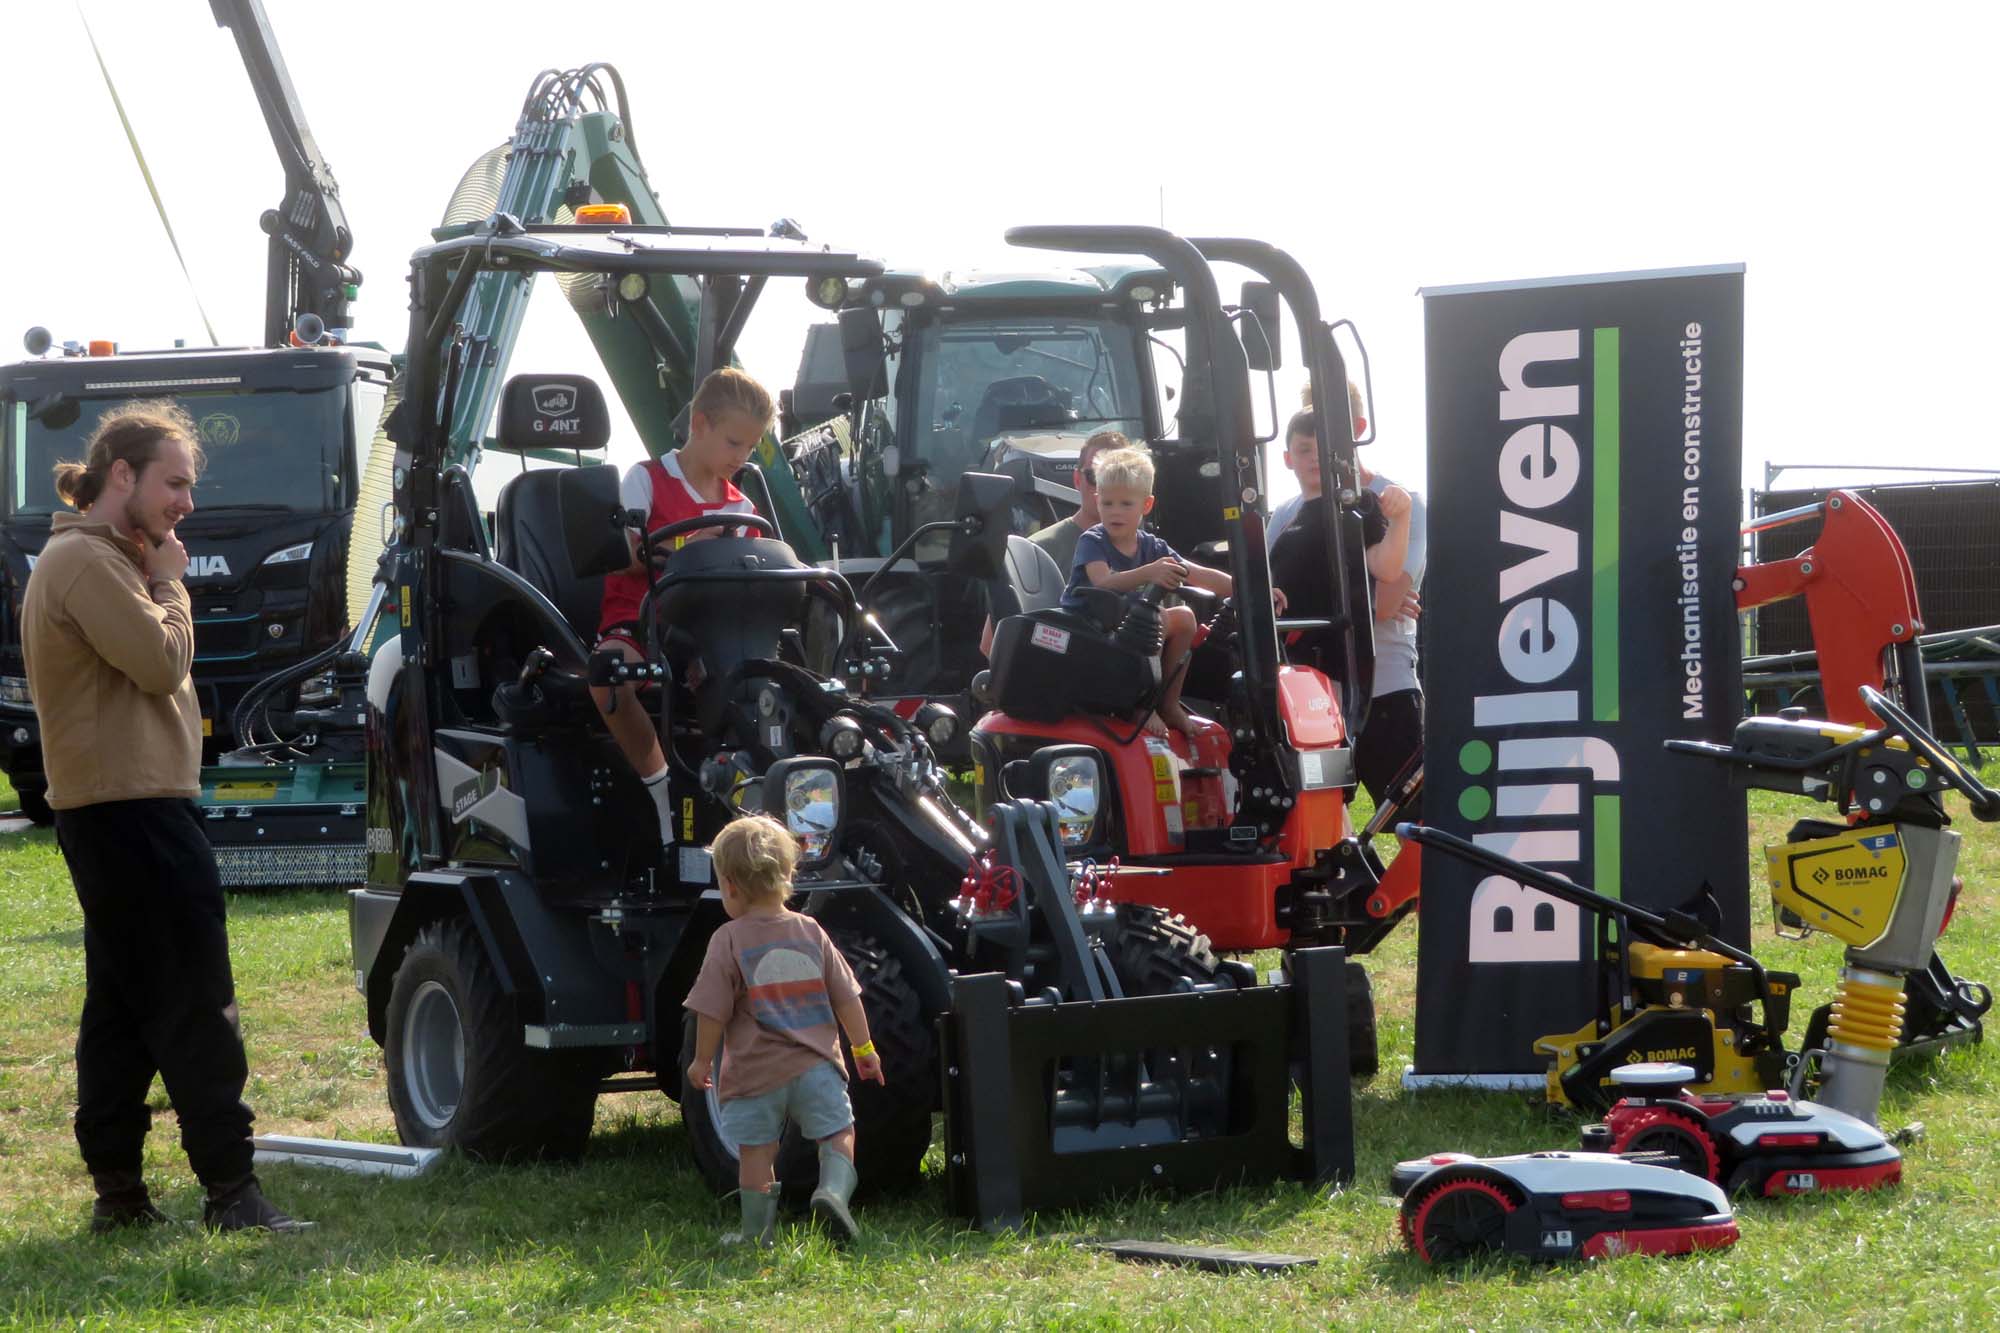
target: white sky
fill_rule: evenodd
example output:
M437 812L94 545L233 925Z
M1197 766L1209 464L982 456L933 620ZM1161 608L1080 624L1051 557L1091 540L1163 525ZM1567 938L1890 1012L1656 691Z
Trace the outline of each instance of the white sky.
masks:
M1380 438L1367 461L1404 480L1423 477L1422 285L1744 261L1748 266L1745 482L1761 484L1764 461L2000 467L1985 389L2000 358L2000 268L1991 201L1995 10L1921 5L1281 5L905 4L605 5L265 0L311 127L339 180L364 274L356 335L400 347L406 318L405 269L468 163L506 138L537 70L609 59L626 77L636 141L672 221L756 226L791 215L810 233L905 265L1022 267L1000 233L1016 223L1159 221L1185 234L1249 234L1291 249L1314 276L1328 314L1354 317L1371 347ZM201 340L200 322L134 166L72 4L6 0L5 150L11 180L0 214L0 358L33 323L63 338L115 337L127 349ZM282 177L232 40L201 0L83 0L223 342L251 342L260 331L265 246L257 215L280 201ZM766 300L742 346L748 367L775 387L791 383L806 303ZM554 290L541 292L516 369L596 369ZM1840 474L1789 474L1785 484L1820 484Z

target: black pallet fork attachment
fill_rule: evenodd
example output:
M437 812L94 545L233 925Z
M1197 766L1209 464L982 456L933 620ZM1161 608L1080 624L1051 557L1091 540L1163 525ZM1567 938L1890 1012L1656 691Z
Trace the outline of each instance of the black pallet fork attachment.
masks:
M997 972L954 978L952 1010L939 1019L949 1197L954 1212L989 1231L1018 1227L1027 1212L1089 1205L1104 1197L1151 1187L1190 1192L1284 1179L1323 1184L1352 1179L1354 1159L1345 990L1345 950L1330 946L1296 951L1285 985L1203 985L1178 994L1098 999L1025 998L1020 986ZM996 860L1011 865L1029 893L1044 901L1074 901L1053 803L1016 801L995 808ZM1304 1144L1294 1145L1289 1128L1290 1090L1296 1075L1303 1101Z

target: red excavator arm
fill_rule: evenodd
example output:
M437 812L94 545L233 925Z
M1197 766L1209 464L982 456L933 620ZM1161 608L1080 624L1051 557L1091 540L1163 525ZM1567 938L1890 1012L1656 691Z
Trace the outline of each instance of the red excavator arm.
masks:
M1923 629L1914 576L1905 549L1891 526L1875 508L1850 491L1834 490L1820 503L1762 517L1745 527L1746 532L1763 531L1824 516L1821 531L1813 546L1792 559L1740 567L1734 583L1738 610L1748 610L1803 595L1818 663L1825 714L1830 721L1866 728L1878 725L1859 697L1862 684L1884 689L1891 653L1895 675L1905 685L1905 704L1927 718L1916 640Z

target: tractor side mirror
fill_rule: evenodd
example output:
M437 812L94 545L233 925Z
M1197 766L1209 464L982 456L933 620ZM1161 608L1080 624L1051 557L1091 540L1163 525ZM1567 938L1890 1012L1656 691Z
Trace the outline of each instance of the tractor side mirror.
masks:
M69 395L58 392L33 401L28 408L28 417L51 430L65 430L79 419L81 409L79 400Z
M1271 372L1281 367L1281 304L1278 289L1269 282L1250 280L1243 283L1240 302L1242 313L1238 327L1248 367L1252 372Z
M838 316L841 349L848 387L856 402L865 402L883 396L887 391L887 361L878 315L870 308L841 309Z
M983 582L1003 577L1016 485L1015 477L993 473L965 472L959 478L957 517L958 525L952 533L946 564L949 571Z
M836 323L826 323L809 326L794 385L780 394L786 418L785 438L848 412L852 402L847 375L844 332Z
M573 574L585 578L627 568L633 558L627 534L628 517L621 498L619 469L609 464L563 469L557 481L557 497L565 545Z

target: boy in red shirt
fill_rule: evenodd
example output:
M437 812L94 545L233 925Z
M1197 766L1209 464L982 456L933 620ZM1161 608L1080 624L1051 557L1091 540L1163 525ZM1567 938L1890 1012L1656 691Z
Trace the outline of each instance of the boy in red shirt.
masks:
M740 1230L724 1235L723 1244L771 1244L777 1211L775 1162L787 1120L818 1143L819 1183L810 1206L842 1242L859 1236L848 1204L856 1184L853 1119L838 1031L847 1034L859 1078L885 1080L851 968L815 919L787 910L799 848L789 831L768 816L750 814L727 825L709 849L728 922L711 937L700 973L683 1004L697 1016L696 1050L686 1072L689 1088L707 1090L714 1084L714 1057L721 1046L721 1126L739 1146Z
M771 397L751 376L727 367L706 377L691 403L688 441L674 453L633 466L621 484L625 508L646 512L646 532L705 513L755 513L754 507L731 482L771 424L775 411ZM632 684L592 688L592 695L618 747L644 785L656 808L663 847L674 843L674 830L666 759L657 733ZM597 648L620 652L629 663L643 661L639 622L642 601L657 573L644 567L634 535L632 564L605 579ZM691 531L674 540L677 546L734 531L721 526Z

